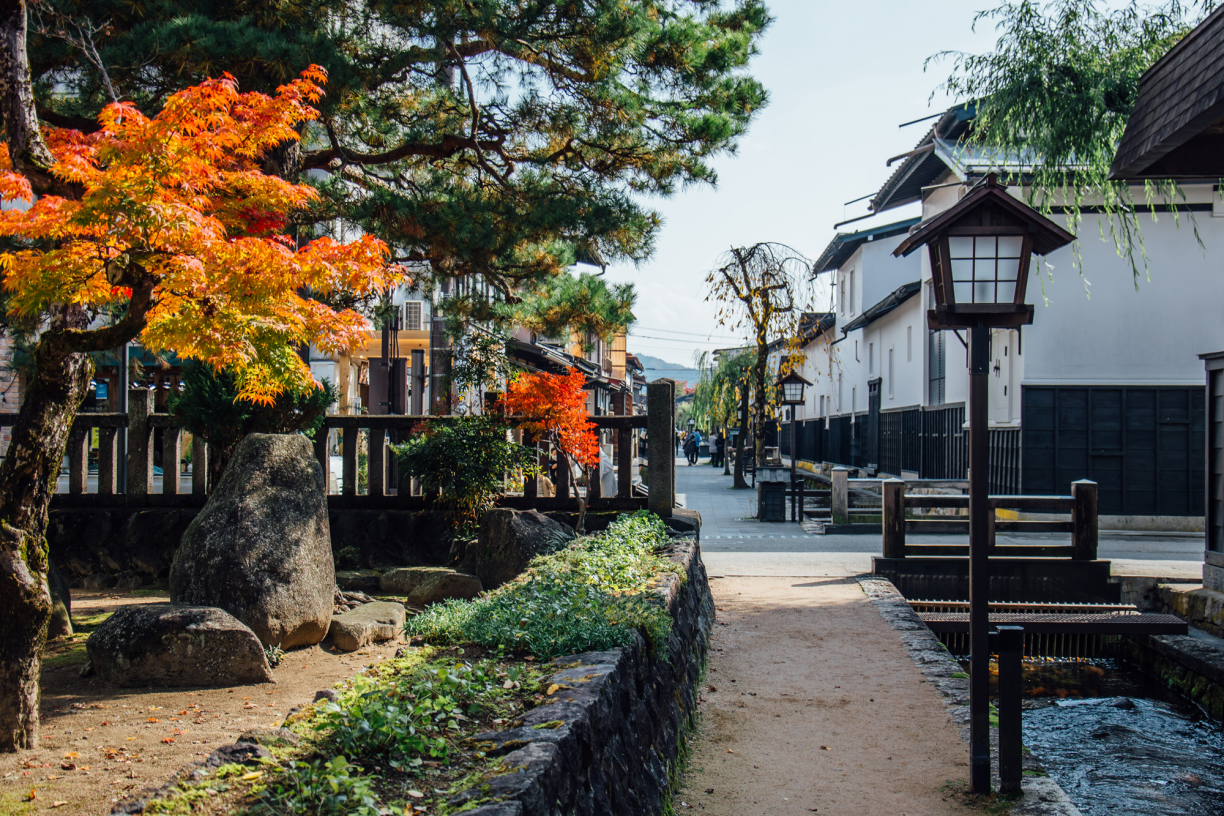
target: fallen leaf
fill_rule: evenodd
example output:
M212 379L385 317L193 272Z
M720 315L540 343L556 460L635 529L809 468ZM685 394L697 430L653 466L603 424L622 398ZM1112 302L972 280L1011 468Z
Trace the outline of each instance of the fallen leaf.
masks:
M151 723L156 723L160 722L159 718L154 717L151 717L147 718L146 722Z
M63 755L63 759L74 759L79 757L79 752L70 752Z
M68 771L72 771L77 769L76 763L62 763L60 767L63 770Z
M407 791L408 795L414 798L423 798L425 793L416 790Z
M50 807L54 809L64 806L68 804L68 802L64 800L60 800L58 801L54 801Z
M514 686L514 681L508 680L503 682L502 687L505 689L512 689Z
M555 693L562 688L559 684L551 684L546 691L546 695L551 696Z
M827 745L821 745L819 749L827 751L831 750Z
M128 738L124 738L128 741L132 741L137 739L137 737L126 737Z
M32 801L37 798L36 789L31 788L27 797L25 801Z
M255 780L260 778L264 775L264 771L254 771L243 774L240 778L243 781L250 781Z
M167 737L160 740L164 744L172 744L176 741L174 737Z

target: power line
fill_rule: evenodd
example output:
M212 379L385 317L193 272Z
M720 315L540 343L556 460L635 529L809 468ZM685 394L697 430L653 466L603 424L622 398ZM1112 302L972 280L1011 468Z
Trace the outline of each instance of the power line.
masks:
M641 326L640 328L650 331L658 331L670 334L678 334L695 336L706 337L714 336L712 332L708 333L696 333L645 326ZM718 335L721 337L727 337L729 336Z
M634 337L657 340L668 342L679 343L691 345L698 344L711 344L716 345L723 342L730 341L726 339L708 339L703 341L680 338L672 338L638 334L630 332L628 336Z

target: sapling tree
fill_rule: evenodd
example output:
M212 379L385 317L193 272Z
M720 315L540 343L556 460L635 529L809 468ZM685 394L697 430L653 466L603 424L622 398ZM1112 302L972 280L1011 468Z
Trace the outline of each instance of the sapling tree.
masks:
M306 341L331 352L351 347L364 338L365 319L300 295L305 286L316 292L381 290L400 282L400 270L389 264L387 246L371 236L344 246L326 237L301 244L287 236L289 217L317 201L317 191L262 172L261 159L268 150L298 138L298 128L318 115L310 105L322 96L323 73L314 68L270 94L241 93L232 78L210 80L170 95L161 111L151 118L126 102L107 105L90 133L41 127L25 53L26 4L9 0L0 3L0 107L5 125L0 197L12 205L0 213L0 235L14 242L0 258L0 276L9 311L38 323L34 371L0 470L0 635L0 751L37 746L40 661L51 605L47 579L47 512L73 420L95 371L90 355L138 339L147 348L199 360L230 373L240 399L269 404L284 390L314 388L310 370L293 349ZM98 317L109 310L117 319L108 322Z
M767 375L771 338L781 341L781 373L785 374L793 363L800 341L800 324L805 310L813 299L811 262L796 250L778 243L760 243L747 247L732 248L719 259L719 265L706 276L707 300L717 304L716 318L719 324L736 331L746 330L750 333L754 356L749 382L752 392L752 409L755 464L762 465L765 425L773 399L774 383Z

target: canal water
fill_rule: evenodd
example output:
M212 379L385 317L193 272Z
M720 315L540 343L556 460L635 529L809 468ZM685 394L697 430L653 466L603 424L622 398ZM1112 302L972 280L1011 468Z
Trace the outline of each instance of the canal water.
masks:
M1224 813L1224 729L1193 704L1118 661L1059 661L1026 663L1025 682L1024 743L1086 816L1219 816Z

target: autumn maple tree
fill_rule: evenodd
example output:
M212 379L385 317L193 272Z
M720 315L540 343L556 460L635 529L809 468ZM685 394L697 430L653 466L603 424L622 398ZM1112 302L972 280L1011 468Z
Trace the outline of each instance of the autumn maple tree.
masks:
M570 367L565 375L542 372L520 374L509 382L504 402L504 410L518 419L517 426L537 439L552 442L561 454L583 467L598 465L600 452L594 424L589 419L586 407L585 375Z
M311 105L321 97L324 74L313 68L272 94L242 93L230 76L208 81L170 95L160 113L148 118L130 104L114 103L103 109L95 132L42 128L33 112L32 95L21 93L23 53L0 47L0 104L4 112L6 149L0 157L0 195L9 207L0 213L0 235L10 243L0 259L0 276L9 312L41 324L34 353L36 367L0 470L0 635L0 751L37 746L39 661L51 608L47 579L46 519L70 427L94 372L89 353L115 348L137 338L147 348L198 360L233 377L241 399L267 403L282 391L316 387L308 367L294 350L306 342L328 352L350 347L362 339L366 323L356 312L335 310L303 293L380 291L401 281L400 269L388 264L385 244L369 237L344 245L324 237L304 243L289 236L292 215L311 206L316 191L263 172L260 159L269 149L299 139L299 128L317 116ZM0 24L11 24L6 4L0 2Z

